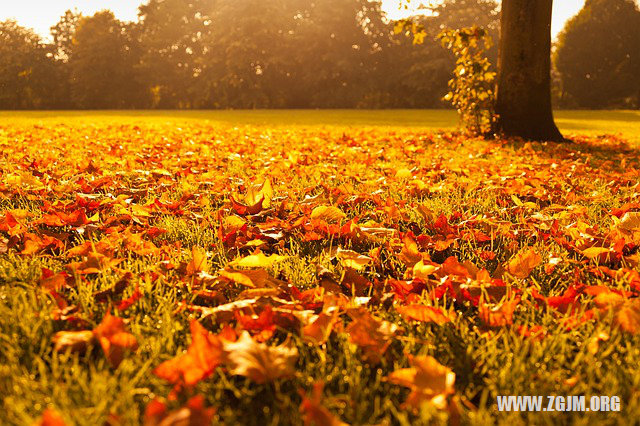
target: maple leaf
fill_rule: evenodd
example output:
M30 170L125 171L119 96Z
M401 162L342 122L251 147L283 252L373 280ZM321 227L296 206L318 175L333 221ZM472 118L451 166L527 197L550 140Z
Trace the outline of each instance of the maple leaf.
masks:
M72 277L68 274L66 272L62 272L54 274L52 271L42 267L42 275L39 281L39 285L44 288L48 290L58 290L62 288L70 286L70 282L72 282Z
M402 249L400 254L400 258L405 265L410 268L413 268L415 264L422 261L425 256L419 251L418 246L416 242L408 232L403 238L403 244Z
M332 206L318 206L312 210L310 217L312 219L319 220L323 220L329 223L339 222L346 216L341 210L336 207Z
M218 271L218 275L230 281L252 288L259 288L267 286L276 287L278 286L278 282L273 279L266 270L262 269L245 270L225 269Z
M56 333L53 337L54 351L62 353L69 351L82 353L86 351L87 347L94 341L95 336L91 330L84 330L82 331L61 331Z
M442 309L424 305L410 305L406 306L399 306L395 308L402 316L408 319L423 322L432 322L441 325L450 322L455 319L455 314L447 312Z
M345 267L352 268L357 270L361 270L371 263L373 259L371 257L363 255L359 253L352 250L346 250L339 248L336 251L336 256Z
M187 264L186 268L186 272L188 276L198 275L201 271L206 273L210 270L208 268L206 251L199 247L193 246L191 253L192 253L192 257L191 261Z
M187 401L186 406L170 413L165 404L157 399L152 400L146 407L143 422L143 426L202 426L212 424L213 418L217 409L210 407L205 407L205 401L203 396L198 395L191 398Z
M114 267L121 263L124 259L114 259L99 253L92 253L81 262L75 262L69 263L66 267L69 271L75 274L81 275L96 274Z
M267 178L262 184L254 185L249 188L245 196L245 200L246 204L250 206L255 205L261 201L262 203L262 208L267 209L271 206L271 201L274 196L274 191L272 185L271 180Z
M66 424L64 420L60 414L56 410L51 408L48 408L44 410L40 419L34 426L65 426Z
M311 341L317 345L323 345L328 339L334 326L338 320L339 312L337 309L333 309L331 313L325 312L321 313L302 329L302 334L305 340Z
M137 350L138 346L137 339L131 334L125 331L124 322L122 318L116 317L107 312L101 323L92 332L100 344L108 361L113 368L117 368L124 358L125 352Z
M259 384L273 381L280 378L292 377L295 373L295 363L298 357L298 349L286 343L276 346L269 346L263 343L258 343L252 338L248 332L244 331L236 342L225 342L224 349L227 353L227 361L226 365L229 367L231 374L244 376L249 378Z
M270 267L274 264L286 258L285 256L275 255L266 256L261 252L256 253L242 258L236 259L228 264L234 267L259 268L266 268Z
M640 299L636 298L625 302L625 303L620 306L615 314L614 321L614 325L631 334L640 334Z
M586 257L592 260L598 260L601 262L606 262L608 259L611 252L610 248L600 247L589 247L589 248L582 250L582 254Z
M524 279L539 265L542 263L542 257L533 249L529 249L519 253L507 264L507 271L512 275L518 278Z
M211 375L217 366L219 366L225 359L225 354L222 340L217 336L211 333L207 330L196 320L192 320L190 324L190 328L192 339L191 343L185 354L164 362L154 369L153 373L157 376L166 380L174 384L183 383L191 387Z
M625 231L629 231L640 230L640 212L626 212L620 221L617 228Z
M613 311L613 325L631 334L640 334L640 298L629 299L619 294L612 292L602 292L595 297L594 301L599 308L605 310Z
M517 298L516 299L505 301L499 304L487 304L481 299L478 306L478 314L484 325L491 327L500 327L513 324L513 314L521 299Z
M232 205L233 210L238 214L242 216L252 215L256 215L262 211L263 207L264 198L261 198L253 204L249 205L244 204L238 201L232 196L230 196L230 200Z
M299 391L302 397L302 401L300 407L300 411L303 415L305 426L346 426L348 425L335 416L326 408L321 404L322 400L322 393L325 383L319 382L313 385L311 397L308 397L304 391Z
M447 405L447 397L454 393L455 373L447 367L442 365L434 358L430 356L426 356L414 357L409 355L410 368L406 368L394 371L387 378L389 382L410 388L411 392L404 404L406 406L416 409L424 402L429 401L435 405L438 409L444 409Z
M396 325L376 318L369 313L367 309L362 308L348 310L348 313L353 321L347 326L346 331L348 333L350 342L359 346L363 352L364 357L369 363L377 364L390 344L393 337L398 329Z
M430 277L433 273L437 271L438 267L430 264L425 264L423 260L418 261L413 267L413 277L421 279L425 281L428 281Z

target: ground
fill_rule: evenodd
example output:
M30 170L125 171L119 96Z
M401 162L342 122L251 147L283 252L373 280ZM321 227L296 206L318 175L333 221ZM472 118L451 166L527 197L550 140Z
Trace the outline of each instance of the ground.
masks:
M60 418L68 424L160 424L188 416L195 425L211 420L227 424L339 424L513 423L622 423L640 416L640 337L639 270L640 206L638 199L640 112L557 112L558 122L573 144L536 143L468 138L454 131L455 116L445 111L160 112L114 113L0 113L0 368L0 424L31 424L41 418ZM620 412L498 412L497 395L586 395L620 396Z

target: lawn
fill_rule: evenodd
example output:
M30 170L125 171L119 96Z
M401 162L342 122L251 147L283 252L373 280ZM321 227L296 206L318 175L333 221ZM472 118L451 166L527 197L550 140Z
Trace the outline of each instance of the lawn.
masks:
M404 424L618 424L640 418L640 267L639 156L634 141L640 137L640 112L558 112L558 123L573 139L572 145L468 138L452 131L456 116L446 111L327 111L115 112L0 112L0 424L30 425L43 417L71 424L171 424L186 419L193 424ZM499 412L495 397L503 395L580 396L619 396L620 412Z
M148 111L56 111L0 112L0 123L4 122L25 121L29 122L43 120L48 123L64 122L70 119L78 119L83 121L100 120L112 120L116 122L129 122L142 119L160 122L190 120L204 120L215 123L232 125L271 126L375 126L428 129L454 129L458 123L457 113L452 110L270 110L170 111ZM570 133L597 134L619 134L628 139L640 140L640 111L557 111L555 114L558 125L563 132Z

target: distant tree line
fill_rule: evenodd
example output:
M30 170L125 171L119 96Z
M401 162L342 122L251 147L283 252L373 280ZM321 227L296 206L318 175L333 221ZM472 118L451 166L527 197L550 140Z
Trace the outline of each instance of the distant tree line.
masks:
M452 55L435 41L417 45L385 17L379 2L366 0L151 0L139 8L139 22L121 22L108 10L87 17L69 10L52 29L50 42L12 21L0 22L0 109L213 108L432 108L448 106L443 99L455 63ZM579 107L638 107L640 94L640 30L639 13L632 0L588 0L586 8L605 7L607 15L591 11L588 17L575 17L561 37L554 59L556 66L556 98L567 105ZM477 25L486 28L497 42L499 23L499 6L494 0L447 0L418 21L433 40L442 29ZM595 83L604 87L609 82L615 82L615 93L599 87L597 97L592 92ZM497 53L495 47L488 52L494 64ZM613 13L610 4L619 5L619 13ZM611 60L601 61L597 55L606 55Z

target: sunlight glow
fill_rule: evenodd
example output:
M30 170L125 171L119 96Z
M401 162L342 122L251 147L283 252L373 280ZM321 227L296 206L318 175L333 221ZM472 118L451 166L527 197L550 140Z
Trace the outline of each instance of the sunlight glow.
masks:
M50 27L56 23L66 10L76 8L81 12L89 15L104 9L111 9L120 20L133 21L137 20L138 6L143 2L131 0L21 0L19 1L4 1L0 9L0 20L15 19L19 24L32 28L42 36L48 37ZM554 6L554 18L552 28L554 36L561 30L566 20L576 14L584 4L584 0L556 0ZM384 9L392 19L398 19L407 16L411 13L399 7L399 0L382 0Z

